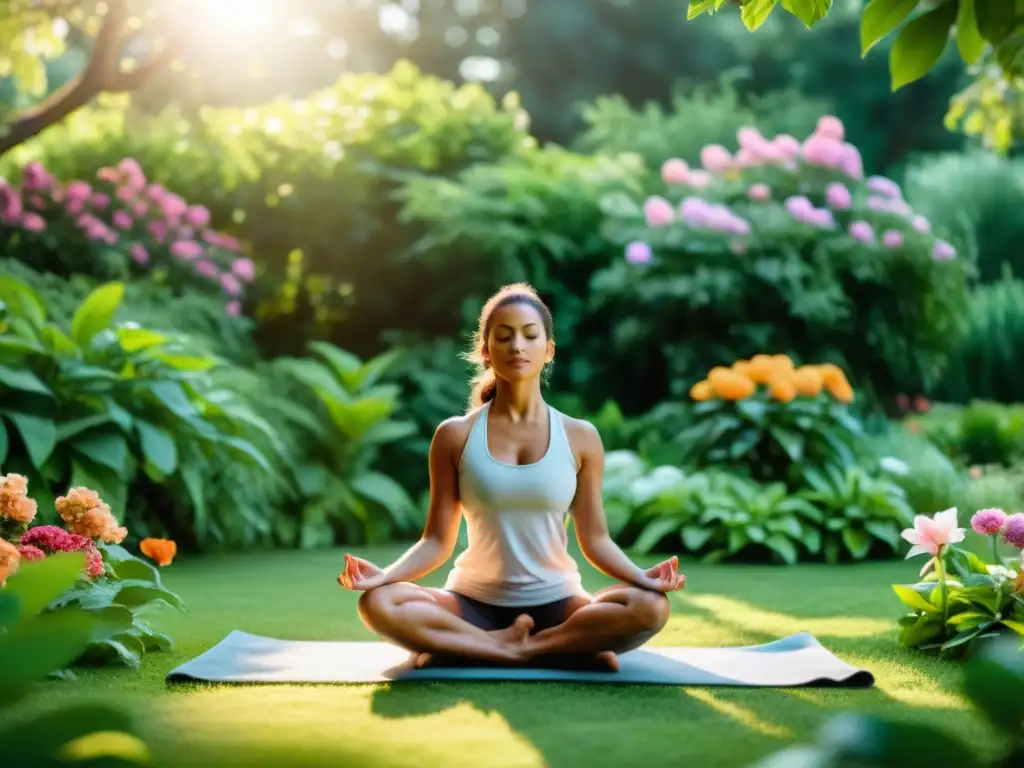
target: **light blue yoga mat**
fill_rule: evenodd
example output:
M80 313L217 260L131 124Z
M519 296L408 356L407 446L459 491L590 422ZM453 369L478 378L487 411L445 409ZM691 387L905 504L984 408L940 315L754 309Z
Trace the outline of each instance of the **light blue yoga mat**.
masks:
M224 683L377 683L452 680L508 680L694 686L791 687L824 686L862 688L874 685L873 674L841 661L808 633L800 633L764 645L719 648L647 646L621 655L619 672L528 667L484 666L430 666L416 670L408 652L391 644L376 642L335 642L283 640L234 631L209 650L168 673L167 682L206 681Z

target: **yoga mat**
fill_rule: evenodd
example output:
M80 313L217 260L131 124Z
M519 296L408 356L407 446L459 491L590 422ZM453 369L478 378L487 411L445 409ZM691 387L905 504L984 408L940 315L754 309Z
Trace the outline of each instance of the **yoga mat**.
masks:
M467 665L451 666L437 665L416 669L408 652L396 646L380 642L335 642L282 640L233 631L213 648L169 672L167 682L208 681L226 683L375 683L453 680L476 680L557 681L583 683L764 687L871 687L875 680L870 672L850 666L829 652L811 634L799 633L764 645L720 648L647 646L621 655L619 672L580 669Z

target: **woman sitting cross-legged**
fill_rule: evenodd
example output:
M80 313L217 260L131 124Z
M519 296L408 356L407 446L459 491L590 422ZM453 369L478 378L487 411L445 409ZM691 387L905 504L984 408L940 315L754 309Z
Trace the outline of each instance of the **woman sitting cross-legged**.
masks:
M430 505L423 536L400 559L384 568L347 554L340 585L361 592L358 611L365 624L380 636L415 653L420 667L434 656L507 664L540 663L561 656L588 657L603 667L618 670L617 654L640 647L666 625L671 607L665 593L682 588L685 582L674 557L646 570L635 565L610 538L602 505L603 446L599 434L589 423L562 415L542 399L541 376L555 354L550 311L529 286L518 284L503 289L484 306L472 353L482 371L475 382L469 414L444 421L436 430L429 451ZM579 569L567 549L566 520L571 508L581 552L597 569L623 582L590 595L582 588ZM426 588L413 583L442 566L454 551L462 514L467 519L468 549L457 558L444 589Z

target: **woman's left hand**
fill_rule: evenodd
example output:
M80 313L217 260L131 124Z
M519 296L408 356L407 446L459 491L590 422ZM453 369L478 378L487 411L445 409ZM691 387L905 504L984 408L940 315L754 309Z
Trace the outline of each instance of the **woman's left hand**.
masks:
M678 557L674 556L648 569L643 573L650 581L649 585L645 585L650 589L661 592L668 592L684 589L686 577L678 572Z

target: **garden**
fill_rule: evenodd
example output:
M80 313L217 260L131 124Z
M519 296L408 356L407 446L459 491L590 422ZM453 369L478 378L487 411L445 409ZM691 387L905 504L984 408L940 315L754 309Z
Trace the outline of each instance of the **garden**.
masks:
M966 82L964 61L998 61L1012 77L1009 27L980 0L880 17L875 11L808 12L816 3L745 2L740 20L710 1L672 4L678 27L625 2L603 17L588 7L500 12L454 3L419 9L418 37L395 49L397 3L361 4L316 23L369 30L338 65L336 40L319 59L295 42L266 55L271 76L224 72L198 41L181 62L129 87L89 79L124 2L41 12L0 1L13 44L0 35L0 434L0 750L20 765L605 765L634 763L773 768L946 765L1010 768L1024 761L1024 490L1024 259L1015 243L1024 229L1024 164L1013 153L1012 95L993 101L992 69ZM672 618L651 646L741 647L808 632L844 662L872 673L870 689L450 682L368 685L167 683L167 674L236 631L297 641L375 641L357 614L358 595L337 586L347 552L385 566L422 534L430 496L427 456L438 423L465 412L471 374L463 356L482 305L502 284L529 281L552 310L557 353L543 395L555 408L595 425L604 447L603 506L612 538L643 566L677 554L688 586L671 594ZM483 28L509 39L515 87L475 81L434 49L484 43ZM566 57L567 78L587 61L579 88L550 83L550 28L571 21L596 50ZM651 34L650 71L615 29L628 21ZM640 87L602 70L601 56L630 63ZM589 590L610 584L570 542ZM806 67L783 41L809 25ZM959 47L935 50L930 34L953 24ZM706 53L669 67L684 40ZM845 71L857 88L838 89L826 72ZM449 37L455 23L477 35L457 46ZM578 120L552 104L578 99ZM240 21L223 46L243 45ZM450 563L423 582L441 587ZM67 94L94 91L67 110Z

